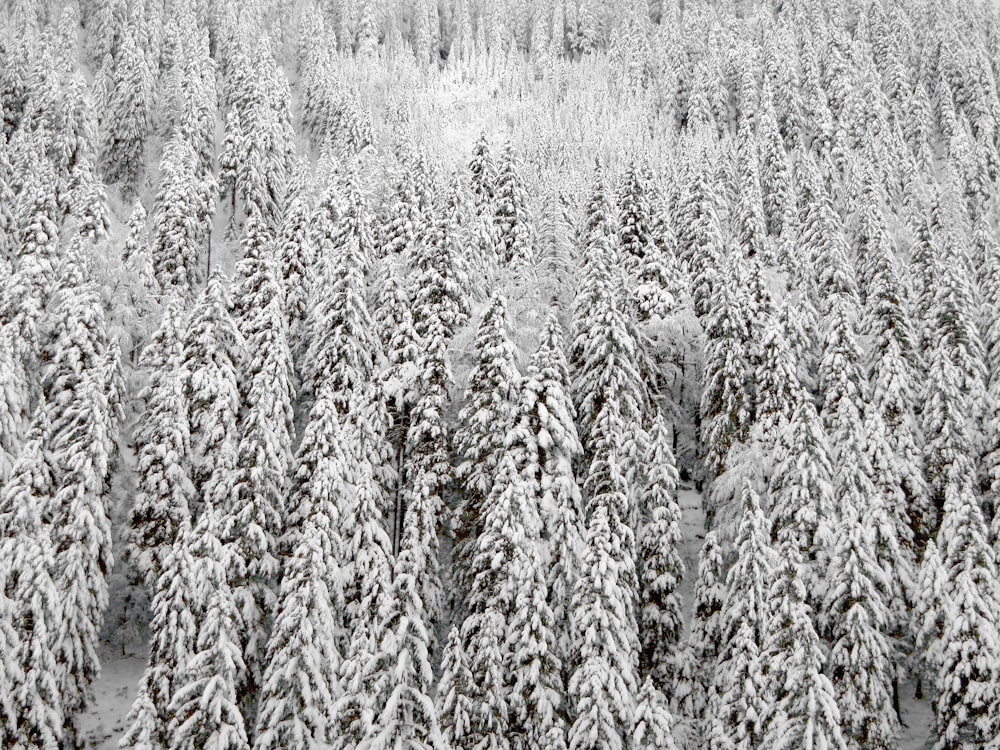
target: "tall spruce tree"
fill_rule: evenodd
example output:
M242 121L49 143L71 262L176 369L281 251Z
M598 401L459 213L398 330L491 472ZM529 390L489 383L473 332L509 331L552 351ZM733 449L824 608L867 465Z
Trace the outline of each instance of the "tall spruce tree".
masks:
M477 362L470 374L466 392L466 403L459 415L460 428L456 431L455 440L463 460L456 472L456 479L463 483L464 497L455 515L456 547L454 554L461 592L471 588L471 581L464 578L471 565L477 539L482 531L484 503L491 493L504 449L504 440L516 422L521 377L517 369L515 348L509 336L505 298L497 293L493 298L481 321L476 339Z
M281 290L270 258L254 254L241 261L234 298L244 314L239 324L247 344L248 357L245 367L243 402L236 471L232 485L232 506L224 531L226 540L235 542L241 563L233 569L232 592L240 612L241 640L251 688L246 694L252 695L263 674L266 640L265 619L275 604L275 587L279 573L278 540L284 527L287 474L291 463L292 425L292 367L287 338L287 324L282 308Z
M771 614L767 588L777 562L775 551L771 546L769 524L760 507L758 496L747 481L744 486L742 497L743 512L736 535L736 559L726 576L726 597L721 613L721 648L715 670L714 688L709 708L711 718L708 741L710 748L749 748L758 746L763 739L764 721L770 710L770 699L765 682L763 657Z
M637 667L638 643L633 602L635 594L634 537L627 522L628 506L628 488L616 458L612 453L598 468L603 474L601 493L591 497L583 571L576 585L573 601L573 623L579 648L579 660L568 687L576 718L569 732L569 745L572 750L604 748L618 749L623 747L634 722L636 694L638 690Z
M650 433L650 448L645 461L650 468L642 496L644 525L639 536L640 602L641 669L644 674L652 678L657 688L664 690L672 686L675 677L679 643L683 632L683 609L679 588L686 571L680 552L681 534L681 512L676 497L678 477L671 448L672 436L661 416L657 415Z
M223 543L221 519L215 508L207 502L200 517L191 542L192 572L195 610L198 614L197 629L191 653L180 673L176 676L169 707L168 742L163 745L170 750L192 750L209 747L225 750L249 750L245 721L239 702L240 691L247 682L247 670L243 657L240 623L242 616L228 580L242 562L231 545Z
M162 561L173 543L181 523L190 518L193 487L190 478L190 449L188 407L184 392L183 349L180 330L183 324L180 300L175 297L168 305L160 326L143 355L150 370L150 380L143 394L147 406L140 423L137 472L139 476L139 491L130 520L137 561L151 596L162 571Z

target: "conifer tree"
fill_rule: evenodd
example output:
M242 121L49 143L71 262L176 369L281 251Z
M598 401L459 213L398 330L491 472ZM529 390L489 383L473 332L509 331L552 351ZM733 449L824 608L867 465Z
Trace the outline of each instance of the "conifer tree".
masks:
M926 677L932 685L936 679L942 658L942 640L946 619L951 607L949 599L950 585L935 540L931 538L926 544L916 583L911 625L917 659L916 671L919 681ZM918 689L922 692L922 683L918 681Z
M678 245L678 256L692 276L692 298L695 314L701 318L711 310L711 300L715 295L715 288L719 281L719 270L722 266L723 239L720 214L718 188L708 168L699 165L692 168L676 210L678 214L675 223L679 228Z
M88 370L60 416L66 430L54 439L57 450L57 464L65 470L52 503L52 525L56 550L55 579L63 600L64 618L60 632L60 659L64 666L62 692L67 722L89 702L91 682L99 675L98 636L108 601L108 574L112 568L111 529L105 497L111 436L104 375L101 371ZM75 725L68 728L71 736L75 733Z
M184 375L182 368L181 314L180 301L174 298L168 305L160 326L143 356L150 370L150 380L143 394L147 409L141 421L138 454L139 491L131 516L133 541L138 554L138 564L151 595L162 570L162 561L173 542L180 524L189 517L193 490L189 476L190 446L188 419L188 406L183 389Z
M167 746L173 736L169 729L172 716L171 703L177 690L183 683L184 671L195 648L198 625L196 619L201 613L196 603L198 581L195 577L190 521L186 517L178 528L175 540L162 563L162 569L152 599L152 614L149 662L140 682L139 693L126 720L130 727L119 744L121 748L144 747L143 742L148 741L151 746Z
M918 541L926 540L929 536L934 510L929 504L928 490L923 471L921 451L921 438L915 415L914 403L918 389L916 381L918 352L914 333L902 301L902 288L895 268L894 259L882 242L872 264L873 268L865 315L865 329L873 338L869 362L870 397L873 407L879 412L886 429L886 437L898 472L901 489L906 499L908 515Z
M722 611L726 594L723 552L716 529L707 533L698 558L698 573L693 592L693 616L688 641L685 647L677 687L677 701L683 715L692 718L697 736L708 736L705 722L707 705L711 696L714 670L722 644Z
M765 732L762 747L774 750L809 747L848 750L841 728L841 715L833 685L822 669L826 658L813 622L812 613L806 601L806 590L798 574L801 558L798 549L782 545L779 551L779 563L769 591L770 620L765 641L764 658L767 664L767 678L773 692L773 703L765 719Z
M790 420L798 400L805 396L798 374L796 355L789 343L777 318L773 316L764 327L760 344L760 354L755 376L756 388L755 425L767 451L773 454L778 437L785 423ZM770 473L766 472L765 479L769 479Z
M641 486L643 479L642 457L646 448L646 433L641 429L648 409L648 391L642 375L647 365L638 332L620 303L619 290L606 286L598 298L589 330L581 332L574 344L574 350L579 353L578 367L574 377L573 390L577 405L578 428L585 451L583 460L591 462L608 456L612 450L618 450L622 463L621 468L632 489ZM633 502L629 509L628 522L634 525L637 508Z
M315 395L322 384L330 385L336 398L337 407L341 414L347 414L350 395L371 380L378 346L365 298L364 275L368 262L363 245L357 238L357 233L344 228L350 219L344 214L332 236L326 231L320 232L318 252L320 266L314 286L308 325L309 346L306 355L304 374L309 391Z
M55 561L49 526L42 521L41 512L46 498L38 493L52 493L51 471L43 450L49 429L42 410L39 424L34 427L15 465L11 481L4 487L2 506L10 516L0 534L0 567L7 587L0 587L0 598L9 596L11 611L5 613L0 605L1 628L8 626L14 631L16 643L8 643L9 637L0 636L7 659L17 666L14 683L3 686L17 718L2 709L3 724L8 728L7 742L10 747L57 747L63 735L64 720L60 684L62 666L58 662L58 639L63 615L60 594L52 577ZM0 671L9 673L4 666Z
M21 446L24 427L28 414L29 385L27 372L22 358L17 353L23 341L12 324L0 327L0 486L6 483L9 478Z
M662 416L657 415L650 433L650 447L645 463L650 467L642 498L642 517L646 520L639 537L639 552L641 591L641 610L640 631L642 644L641 663L643 673L652 678L659 690L673 685L677 652L683 630L682 604L679 589L686 570L679 553L681 512L676 499L678 477L670 445L672 440Z
M761 182L759 143L750 126L744 120L737 129L735 161L739 176L739 181L735 211L736 237L741 252L747 259L770 260L767 231Z
M832 646L830 656L830 673L840 708L843 734L861 747L894 748L898 727L891 696L892 652L886 635L888 610L882 594L889 585L874 553L874 542L870 529L863 525L856 506L845 505L842 510L837 532L822 620Z
M949 476L953 471L961 473L973 472L971 440L968 431L968 408L965 394L962 389L962 375L952 358L947 337L942 336L930 354L927 376L923 389L922 430L926 442L924 446L925 471L934 507L939 518L944 506L944 492Z
M420 190L419 179L425 176L416 174L417 170L426 167L426 163L421 159L415 159L405 153L401 159L399 176L391 198L392 203L383 222L383 231L380 240L381 254L388 257L398 255L407 260L424 239L429 229L427 212L428 206L421 205L423 196Z
M178 134L165 145L160 167L160 179L154 203L151 233L151 251L155 276L162 290L174 289L182 296L191 296L201 276L200 259L209 221L214 210L211 185L196 175L196 156L191 146Z
M553 617L552 626L556 642L555 653L566 668L572 649L572 632L570 622L572 592L579 572L583 545L581 494L574 475L573 462L582 452L573 418L574 410L569 391L569 372L563 348L563 336L554 307L548 317L538 346L528 366L522 384L517 424L506 440L508 448L520 443L524 452L516 459L522 472L539 495L539 510L543 543L547 546L546 590Z
M434 706L430 697L433 675L429 656L430 638L427 625L428 604L422 600L419 579L426 574L429 562L431 538L436 536L435 499L432 495L421 493L413 497L407 509L400 553L396 560L393 584L377 630L378 636L370 672L375 675L376 689L371 701L378 714L364 739L358 746L359 750L389 750L400 746L417 750L444 750L444 743Z
M349 607L347 621L349 644L340 671L340 682L343 690L334 707L335 723L331 731L334 747L342 747L362 741L371 729L375 717L372 709L371 658L377 644L375 637L381 622L380 618L388 601L392 580L391 541L382 524L381 504L384 499L370 470L366 468L356 484L357 497L352 522L347 525L354 530L346 541L345 559L347 564L345 591Z
M862 523L873 532L874 550L876 558L884 572L888 588L881 592L888 611L886 634L895 639L905 634L905 622L913 591L915 562L912 530L909 521L902 479L889 443L885 425L877 409L869 408L865 420L865 430L869 463L872 467L874 491L867 506L861 513Z
M954 468L945 487L945 507L937 545L941 549L943 574L947 577L946 591L938 601L945 605L939 648L932 648L930 655L939 658L935 712L938 740L935 747L950 750L971 743L987 747L996 737L1000 694L993 667L997 662L1000 646L997 621L998 599L994 551L988 543L986 527L970 476ZM928 577L932 582L935 577L932 570Z
M744 485L742 496L743 512L736 535L736 559L726 576L726 597L721 613L721 646L716 667L711 714L709 746L713 748L740 747L755 747L763 740L763 722L770 709L764 675L763 656L771 613L766 589L777 562L775 553L770 544L770 529L756 493L748 481Z
M107 182L120 182L126 194L132 194L138 186L137 181L142 171L145 142L149 129L154 87L154 78L147 59L148 51L142 48L137 39L137 29L133 27L125 31L119 51L116 57L114 82L110 95L110 110L104 120L104 142L103 146L104 174Z
M598 164L595 170L594 184L585 211L584 225L580 228L581 260L582 266L573 305L573 323L570 361L575 370L580 369L585 356L584 349L586 338L592 328L591 323L596 315L599 301L609 293L615 251L614 240L616 235L610 191L602 165Z
M6 746L15 747L18 740L18 707L15 701L16 690L23 680L23 674L20 665L22 646L12 622L14 618L14 602L9 599L4 591L0 589L0 641L3 657L0 661L0 720L0 739Z
M517 750L527 750L543 747L559 750L565 747L566 728L560 710L563 697L563 685L560 660L555 652L556 645L552 619L552 611L547 602L547 592L541 558L530 536L521 551L515 573L516 578L513 616L508 625L507 647L511 657L510 721L513 734L512 746Z
M515 425L521 377L517 369L515 347L509 337L505 298L497 293L485 312L476 337L477 362L470 374L466 390L466 403L459 415L460 428L456 431L455 442L463 461L456 471L456 477L465 488L464 497L456 513L456 566L462 576L470 568L477 538L481 532L484 514L483 505L491 492L503 453L505 436ZM469 588L471 582L460 585L463 591Z
M452 382L445 327L436 319L431 319L423 350L417 362L420 394L415 405L405 441L406 461L403 467L403 491L394 511L392 522L394 549L403 549L412 507L420 523L420 545L412 547L420 573L420 604L423 612L432 613L440 611L441 587L438 566L438 534L444 500L445 489L453 479L453 470L449 459L451 438L445 416L448 403L448 389Z
M494 223L496 228L500 261L506 264L519 264L530 263L534 257L534 228L528 204L526 188L512 144L508 141L501 155L497 172L494 202Z
M702 437L705 453L705 462L713 478L723 471L728 453L734 443L745 441L753 418L753 401L748 391L748 380L752 370L747 345L750 334L747 321L730 282L720 280L706 323L707 340L703 390L700 409Z
M490 149L490 145L485 132L482 132L477 139L473 149L472 158L469 165L471 187L477 212L492 211L497 188L498 169Z
M147 218L146 211L141 202L137 200L128 221L128 231L122 250L122 261L125 267L133 271L148 294L159 294L158 284L153 273L152 258L148 245L146 224Z
M511 718L505 666L509 663L510 656L505 639L506 628L504 614L494 603L488 603L483 610L474 612L465 619L462 629L462 638L468 645L470 669L475 687L473 692L475 709L472 713L470 725L470 739L473 746L487 748L491 750L509 750L511 746Z
M774 472L769 484L769 494L772 499L771 517L774 537L781 546L798 550L805 564L802 576L812 604L822 600L826 565L833 548L833 532L836 524L834 486L834 474L827 437L812 402L804 398L799 400L777 441Z
M292 427L291 386L292 368L280 288L270 258L252 255L241 262L235 296L244 314L240 326L247 344L248 359L244 366L244 402L235 476L231 490L233 494L232 510L225 529L226 538L237 543L237 553L245 567L231 582L241 617L240 624L245 663L250 675L250 685L258 685L263 671L266 640L264 619L274 606L274 588L279 572L277 543L285 521L286 479L291 460Z
M332 739L333 706L340 689L337 674L342 659L337 647L334 614L331 607L331 596L325 581L326 565L320 530L308 517L292 538L293 553L286 563L274 626L267 646L267 663L261 688L256 723L255 749L294 747L301 748L320 748Z
M239 695L247 673L240 640L242 615L227 579L232 576L232 568L242 563L230 547L221 541L221 520L212 504L206 504L199 519L191 545L192 577L202 585L192 586L196 590L197 634L191 655L177 678L169 708L169 750L192 750L209 747L225 750L249 750L244 718L239 705Z
M246 355L245 342L231 313L232 305L226 277L217 269L211 275L199 301L193 309L183 337L183 369L186 379L184 395L187 403L191 450L190 475L194 488L196 505L206 496L222 513L228 510L229 502L223 495L229 491L228 483L235 468L239 437L237 420L240 410L239 369Z
M569 745L572 750L604 748L622 748L633 725L638 684L636 672L638 641L634 616L635 576L632 529L627 525L628 495L625 480L612 453L603 463L606 468L602 491L591 498L591 511L588 523L584 568L575 588L573 602L573 622L579 650L579 664L569 681L569 694L576 716L569 733Z
M651 252L652 239L651 228L651 209L645 176L641 173L641 169L635 162L631 162L625 172L618 204L618 213L619 245L624 263L630 270L636 270L647 254Z
M429 218L424 237L415 246L408 262L414 274L412 292L414 326L419 336L426 336L431 319L436 318L445 326L446 335L450 340L469 319L469 277L462 233L455 216L459 185L453 185L443 208Z
M442 659L441 674L436 693L436 710L441 726L442 736L448 747L456 749L469 747L471 741L470 730L472 722L472 716L476 709L473 699L473 677L468 665L464 647L459 629L453 626L449 633Z
M637 697L634 725L628 746L634 750L676 750L677 746L673 736L673 719L665 696L656 686L651 678L647 677Z
M293 353L302 354L305 337L304 329L309 311L309 294L315 273L313 252L314 248L309 236L309 205L305 196L300 193L292 197L285 211L276 240L277 265L284 292L284 308L288 324L289 338Z
M650 229L651 241L647 252L638 267L638 285L635 292L639 308L639 320L656 317L665 318L676 309L683 284L683 276L677 257L677 234L671 215L664 204L666 199L663 195L654 194Z

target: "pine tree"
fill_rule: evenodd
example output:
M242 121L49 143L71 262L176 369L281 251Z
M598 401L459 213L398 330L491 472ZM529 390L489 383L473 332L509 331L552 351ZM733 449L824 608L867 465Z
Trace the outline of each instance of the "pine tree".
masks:
M774 697L773 705L765 718L765 731L762 747L774 750L797 748L830 748L836 750L848 750L841 728L841 715L833 685L822 669L826 658L813 623L812 613L806 601L806 590L797 572L802 563L799 551L793 547L782 546L779 551L779 563L769 591L769 606L771 613L764 650L768 682Z
M337 674L342 659L337 649L334 614L331 607L331 596L325 582L327 562L324 558L320 529L308 518L292 539L293 552L285 567L275 621L267 649L267 663L261 688L257 713L255 749L294 747L301 748L318 748L330 741L334 702L340 690Z
M723 248L719 187L707 167L700 165L691 169L676 209L677 213L675 223L678 227L678 257L692 276L692 297L695 314L700 317L708 314L716 287L721 280L717 277L722 266ZM707 164L712 157L706 154Z
M0 599L9 596L11 611L7 614L0 603L0 641L4 646L5 656L20 668L14 671L15 683L3 686L17 716L16 721L4 705L0 712L10 736L5 739L10 747L57 747L62 737L64 722L60 681L62 668L58 661L58 639L63 615L60 594L52 577L55 561L49 526L42 522L41 511L46 499L37 493L51 493L51 470L42 450L47 437L48 426L42 411L40 424L34 427L15 465L11 480L4 489L2 506L11 513L0 540L0 570L6 583L6 592L0 586ZM6 626L12 627L16 643L10 643L1 630ZM0 667L0 684L10 672L4 667Z
M579 231L578 244L582 246L580 250L582 266L573 305L573 319L571 361L574 368L579 367L583 356L583 337L589 330L600 299L607 294L611 281L617 231L614 224L614 210L604 168L599 162L595 169L594 185L585 208L584 224Z
M635 750L676 750L677 746L673 737L673 719L665 696L656 686L651 678L647 677L637 697L634 724L630 737L629 747Z
M430 695L433 676L429 655L430 636L425 618L430 611L420 595L420 579L426 572L436 529L434 496L422 494L413 497L407 509L400 553L397 558L390 595L377 630L378 638L370 672L375 674L378 687L371 700L378 713L366 737L358 746L359 750L390 750L398 747L443 750L444 742Z
M739 181L735 211L735 230L739 248L744 257L768 261L770 256L760 170L760 145L752 127L743 120L737 128L735 163L739 176Z
M471 697L473 693L473 676L468 664L459 629L453 625L442 656L441 675L437 688L436 711L441 724L442 736L448 747L455 749L470 747L472 716L476 709L474 702Z
M462 627L462 639L466 643L469 654L469 665L475 687L473 691L475 709L472 713L469 731L471 746L491 750L509 750L511 746L511 718L505 666L511 662L505 639L506 625L504 613L494 603L489 603L482 609L466 617Z
M220 518L211 504L206 504L199 519L191 547L193 579L202 585L196 596L199 614L193 651L177 678L169 708L169 743L164 745L171 750L192 750L210 747L222 750L249 750L244 719L237 701L247 673L240 638L241 613L227 579L241 562L229 545L222 544Z
M450 449L451 438L445 418L445 411L448 406L448 390L453 381L447 350L446 328L437 318L431 319L423 350L417 362L420 392L413 410L405 441L406 460L403 466L402 492L399 501L393 511L392 529L395 549L403 548L412 507L420 522L420 546L414 546L415 563L421 572L420 585L420 601L423 612L432 613L440 611L441 586L438 565L438 534L444 500L444 492L453 478Z
M162 570L162 561L173 542L181 523L189 518L193 489L189 476L190 446L187 405L183 387L181 327L182 323L180 301L174 298L168 305L160 326L143 356L150 371L150 381L143 393L146 409L141 422L138 444L137 472L139 476L138 495L129 520L138 558L137 563L145 579L148 591L152 594Z
M657 688L664 689L673 684L677 652L683 631L682 603L679 588L686 570L679 551L681 539L681 513L676 497L678 477L670 445L672 440L662 416L658 414L650 433L650 447L645 463L650 467L642 498L642 516L647 519L640 534L639 556L641 575L641 615L640 630L642 643L641 660L642 672L653 679Z
M518 160L515 155L512 144L508 142L502 151L497 172L494 202L494 223L496 228L500 261L505 264L519 264L530 263L534 257L534 227L528 203L527 192Z
M232 473L235 469L239 437L237 420L240 410L239 370L245 356L245 342L231 313L232 306L226 277L217 269L211 275L199 301L193 309L183 337L183 369L186 379L184 394L187 405L187 417L190 427L190 477L194 487L194 500L197 505L206 496L221 512L229 509L228 494Z
M471 178L471 187L477 212L482 213L487 211L492 212L497 189L498 169L491 152L489 142L484 131L477 139L473 149L472 158L469 165L469 170Z
M781 430L791 418L798 401L806 396L799 379L796 355L786 338L779 320L773 316L765 326L760 344L760 354L755 376L756 388L755 426L764 443L764 450L773 454ZM770 472L765 472L765 481L770 479Z
M919 430L915 414L917 355L915 336L902 300L902 288L895 269L895 260L882 242L873 261L873 270L867 301L865 328L873 337L869 363L869 380L871 384L871 403L881 416L886 428L886 436L899 476L899 481L906 500L908 514L918 544L929 537L933 513L923 472Z
M926 441L924 448L925 471L934 507L939 515L943 509L945 487L952 471L962 472L973 472L971 439L968 433L968 408L961 382L962 374L954 363L946 337L941 337L931 353L927 375L923 390L921 428Z
M151 746L166 746L172 737L169 728L172 717L171 703L177 690L183 683L184 671L195 648L197 632L197 618L202 614L197 605L197 582L192 555L192 536L189 519L184 519L164 560L152 599L152 613L149 662L140 682L138 695L126 720L130 728L119 744L121 748L144 748L143 742L148 741Z
M64 617L60 633L59 653L64 669L63 699L67 721L85 707L90 698L90 685L99 674L98 635L108 601L108 575L113 565L111 530L105 498L111 436L104 378L101 371L87 370L75 393L60 416L66 430L55 437L58 465L66 469L52 503L55 551L55 580L64 604Z
M301 354L304 346L306 322L309 310L309 291L313 284L315 271L313 252L314 248L309 236L309 205L305 196L299 194L292 197L285 211L276 240L277 265L284 292L284 306L288 327L290 343L293 353Z
M332 388L340 414L347 414L350 395L372 379L378 344L365 299L364 273L369 262L363 243L358 240L358 232L344 227L351 222L346 212L332 234L321 230L318 242L319 267L310 305L310 314L307 325L309 342L303 376L310 392L315 395L324 382Z
M666 197L658 193L654 193L650 231L650 242L645 256L639 264L636 292L640 320L657 317L665 318L675 311L679 301L680 291L684 288L683 277L677 257L677 233L666 205Z
M909 523L906 499L900 472L888 440L885 424L877 410L870 408L865 420L865 431L868 444L868 459L873 471L874 494L861 514L862 523L873 532L874 550L877 561L883 569L888 586L882 593L888 613L886 634L895 639L903 636L914 583L915 560L912 529Z
M743 309L730 283L720 280L706 323L707 342L702 396L700 409L702 440L705 451L705 462L712 477L718 476L725 468L726 459L733 444L746 440L753 417L753 402L748 389L748 379L752 370L747 347L750 333Z
M103 123L105 129L103 149L105 179L109 182L121 182L126 195L134 193L143 167L144 148L150 124L154 83L154 78L147 59L147 51L140 46L137 39L137 29L133 28L124 32L121 47L116 58L114 83L110 99L110 110Z
M758 496L747 481L742 494L743 512L736 535L736 559L726 576L726 597L721 613L721 648L716 666L713 699L710 703L711 718L709 746L713 748L748 748L758 746L763 738L763 722L770 709L762 661L771 613L767 593L767 581L771 579L777 560L770 542L770 527L760 507Z
M573 620L579 651L579 664L569 682L569 694L576 716L569 733L569 745L572 750L607 748L614 750L622 748L634 721L635 701L638 685L636 672L638 642L633 604L635 594L634 541L631 528L627 525L628 495L625 480L613 454L607 457L605 487L601 493L592 497L583 572L577 583L573 599Z
M515 750L531 750L542 747L558 750L565 747L566 726L560 713L563 691L560 660L555 652L556 645L551 610L547 602L547 592L541 558L533 540L528 538L515 571L517 593L514 601L513 616L508 625L507 647L510 654L512 671L509 679L512 685L509 701L511 711L512 745Z
M414 326L419 336L426 336L431 319L437 318L445 327L447 339L451 339L469 319L469 279L464 242L464 236L457 222L458 199L460 185L452 184L444 207L428 218L423 238L415 246L409 258L409 265L414 275L412 293Z
M1000 637L997 623L998 597L994 551L987 542L987 531L978 500L973 491L971 475L954 468L945 487L944 517L938 535L938 546L942 551L943 574L947 577L946 591L939 601L945 605L939 645L930 651L930 656L939 657L935 711L938 740L935 747L944 750L954 750L970 743L987 747L997 736L1000 699L994 668L1000 653Z
M892 651L886 635L888 609L881 592L887 590L888 583L875 555L871 530L862 523L856 506L843 506L837 532L822 620L832 646L830 656L830 672L840 708L844 734L861 747L893 748L898 727L891 697Z
M543 543L547 550L546 588L553 618L551 626L555 636L555 653L566 670L572 652L571 597L580 570L583 544L581 494L574 475L573 462L582 451L573 418L574 410L569 391L569 372L563 348L563 336L554 307L548 317L538 346L527 368L522 384L517 424L506 440L508 448L520 443L524 450L518 461L520 469L539 495L539 511Z
M521 377L517 369L515 347L509 337L505 298L497 293L493 298L481 321L476 338L477 362L470 374L466 390L465 404L458 417L460 428L456 431L455 442L463 461L455 472L464 489L464 497L455 515L456 546L454 555L459 576L460 591L468 591L472 582L463 580L471 566L477 539L482 531L484 504L491 493L503 453L505 436L515 425Z
M196 155L190 145L178 134L165 145L160 167L160 179L154 203L151 237L151 251L155 276L162 290L174 289L182 296L191 296L200 278L200 258L214 206L211 195L212 186L196 175Z
M0 739L6 747L16 747L19 740L18 720L19 716L18 707L15 701L16 689L24 679L20 664L22 648L17 632L13 626L15 607L14 602L9 599L4 591L0 588L0 644L3 657L0 661L0 722Z
M372 675L367 672L381 615L388 601L392 580L391 541L382 524L381 504L383 499L370 470L359 479L353 522L348 524L354 531L346 541L345 560L349 561L345 584L346 598L353 606L349 611L349 645L340 672L343 691L334 708L335 724L332 732L334 747L348 747L363 740L371 729L374 718L370 679Z
M631 162L626 169L618 202L619 230L619 244L622 259L626 267L633 271L637 269L651 249L652 242L651 225L651 210L646 179L641 169L635 162Z
M240 326L247 344L248 360L244 366L244 402L235 476L232 486L232 511L225 529L226 538L237 543L237 553L245 567L231 582L238 609L241 613L242 643L251 685L258 685L263 671L266 638L264 619L274 606L274 588L279 572L277 543L285 522L286 478L291 461L292 427L292 368L280 290L270 259L252 255L241 262L235 296L244 313Z
M578 353L573 391L577 404L578 429L584 449L584 462L607 456L613 450L619 451L624 471L631 487L638 488L642 482L642 456L645 450L646 436L641 427L648 409L648 392L642 376L647 364L637 331L620 303L617 292L606 286L599 295L589 329L582 330L574 343L574 352ZM634 522L635 507L630 507L629 523Z

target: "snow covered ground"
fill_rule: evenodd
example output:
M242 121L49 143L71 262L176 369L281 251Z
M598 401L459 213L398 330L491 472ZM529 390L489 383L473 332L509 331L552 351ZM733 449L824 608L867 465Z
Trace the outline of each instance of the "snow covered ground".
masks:
M88 711L80 719L81 735L86 743L86 747L101 750L113 750L126 729L125 720L137 692L138 684L147 662L147 655L143 653L128 653L123 657L120 651L105 650L101 653L102 671L100 679L94 683L94 700Z

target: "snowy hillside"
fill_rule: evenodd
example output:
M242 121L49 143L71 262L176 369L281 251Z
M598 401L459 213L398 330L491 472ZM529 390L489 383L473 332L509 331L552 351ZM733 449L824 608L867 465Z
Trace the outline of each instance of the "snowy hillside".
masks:
M759 750L987 750L1000 734L1000 19L994 4L889 0L250 0L4 0L0 19L0 748L182 750Z

